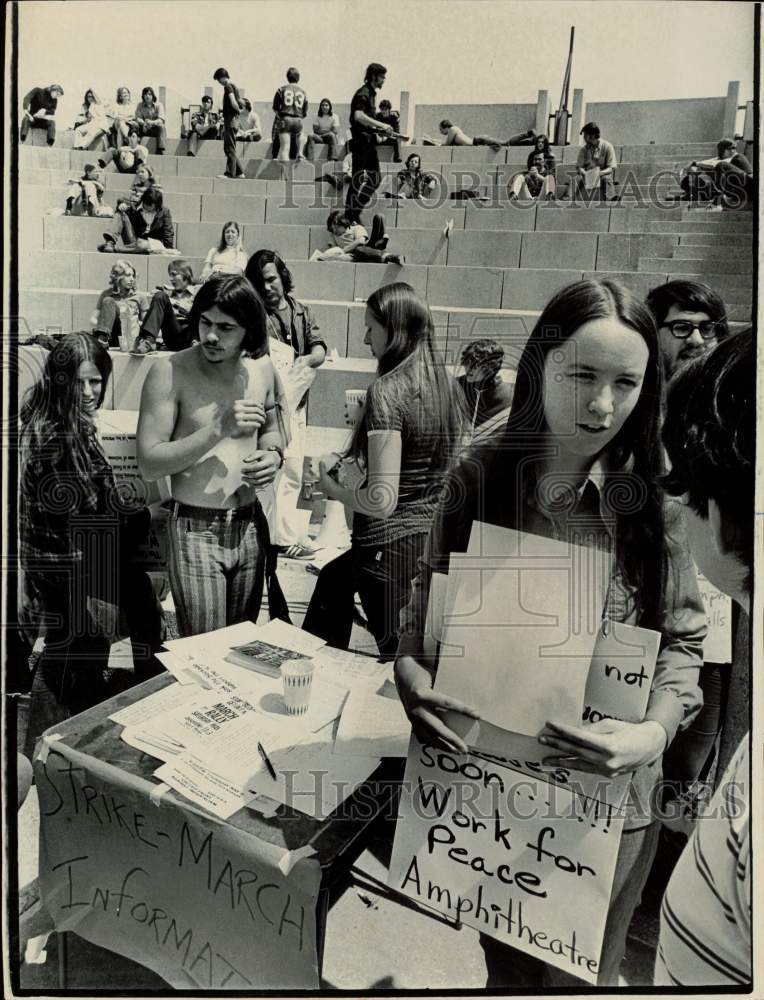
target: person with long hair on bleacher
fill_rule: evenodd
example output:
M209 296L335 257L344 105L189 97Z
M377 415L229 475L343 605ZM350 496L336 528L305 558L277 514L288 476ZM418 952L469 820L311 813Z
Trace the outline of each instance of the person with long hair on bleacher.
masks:
M354 460L365 478L353 489L334 478L331 469L339 456L328 457L320 462L319 488L330 499L340 501L353 512L352 548L322 568L302 627L337 648L348 649L351 634L355 592L359 595L380 654L390 660L397 649L398 620L425 544L446 471L455 456L461 440L463 409L457 384L434 353L432 316L427 305L406 282L379 287L367 300L365 342L378 362L377 375L368 390L365 405L345 457Z
M75 121L74 129L73 148L77 150L87 150L95 140L108 133L111 127L111 120L107 107L92 89L88 89L85 93L80 114Z
M175 237L174 226L170 210L164 206L162 189L152 184L141 195L138 203L128 204L122 199L118 203L111 229L103 234L104 242L97 247L100 252L114 253L157 254L169 254L178 255L180 251L175 246Z
M232 220L225 223L222 229L219 243L209 251L205 259L201 275L201 282L205 281L214 273L243 274L248 263L248 255L243 245L242 226L237 222Z
M64 335L47 357L42 379L28 391L21 409L21 459L19 501L19 560L31 590L37 595L44 615L45 647L33 680L26 748L30 756L36 739L47 728L108 698L130 679L141 680L161 670L152 653L160 646L161 616L149 577L133 560L141 542L148 537L151 514L140 499L120 492L96 432L95 416L104 399L112 369L110 354L89 333L77 332ZM125 619L132 646L134 673L108 670L110 646L120 635L120 619Z
M548 302L528 340L518 366L514 395L504 438L471 450L450 475L402 621L395 671L401 701L420 741L467 754L468 746L441 716L446 709L475 717L473 708L432 689L438 664L424 652L424 632L432 573L448 573L451 553L466 552L473 524L480 522L574 543L581 538L582 522L592 545L614 553L603 619L660 631L660 648L644 720L638 724L609 718L577 727L549 719L537 738L549 752L546 763L578 768L607 776L632 775L598 969L598 986L617 986L627 932L655 854L659 824L652 812L654 789L661 776L661 758L679 728L689 725L703 703L698 683L706 627L704 608L676 505L667 503L657 481L663 466L659 435L662 376L657 331L649 310L622 286L611 280L587 280L565 287ZM580 984L580 980L492 937L481 935L490 987L530 990ZM523 672L508 648L506 660L496 668ZM576 898L572 893L568 905L575 914ZM530 673L520 683L534 685Z

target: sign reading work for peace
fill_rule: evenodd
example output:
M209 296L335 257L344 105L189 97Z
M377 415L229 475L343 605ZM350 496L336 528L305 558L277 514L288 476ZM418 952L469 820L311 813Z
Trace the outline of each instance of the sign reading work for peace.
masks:
M412 739L403 786L388 885L417 901L592 984L596 983L606 918L624 819L602 801L530 776L477 755L453 755Z
M40 880L44 902L58 930L72 930L89 941L123 955L155 971L176 989L213 990L314 989L318 987L315 910L321 875L316 857L299 859L289 871L289 854L228 824L163 799L155 804L148 798L153 785L59 743L44 743L34 767L40 803Z

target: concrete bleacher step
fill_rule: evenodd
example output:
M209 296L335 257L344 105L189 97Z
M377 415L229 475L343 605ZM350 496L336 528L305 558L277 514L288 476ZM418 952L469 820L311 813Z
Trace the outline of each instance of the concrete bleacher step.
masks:
M482 265L500 268L570 268L584 270L636 270L638 256L667 256L678 243L678 236L671 233L623 233L556 231L511 231L507 226L534 221L531 214L509 208L453 216L447 211L409 207L398 218L405 223L432 223L432 228L396 228L390 224L395 216L394 208L387 217L390 239L389 250L402 252L412 266L456 267ZM243 242L249 253L263 247L276 249L287 259L307 261L314 250L326 248L330 241L324 227L301 224L259 224L244 223ZM42 251L92 253L103 240L103 234L109 227L108 220L47 215L41 218ZM203 258L220 240L221 222L176 222L176 246L186 258ZM559 214L539 208L538 224L562 225L567 218L573 228L577 221L565 210ZM455 228L447 239L441 228L448 218L454 218ZM580 217L596 223L598 217L593 210ZM274 213L271 218L290 218L290 210L284 209L282 214ZM602 226L608 222L608 209L598 216ZM31 241L35 228L31 223L25 232ZM477 225L487 227L483 232L469 228ZM463 221L469 229L463 231L458 223ZM340 267L340 263L331 263L331 269ZM468 265L472 253L477 257ZM376 265L357 265L368 269Z
M742 248L751 253L752 249L752 233L710 234L688 233L679 236L679 246L692 247L723 247Z
M725 260L752 263L751 248L727 245L723 246L680 245L675 248L673 255L674 259L681 260L697 259L707 261Z
M420 274L428 269L410 269L404 276L419 284L419 293L428 297L437 331L448 330L447 349L456 351L455 344L482 336L525 336L549 298L559 289L584 277L609 277L626 285L642 299L651 289L667 280L677 263L669 258L660 260L662 271L617 272L552 269L506 269L499 285L495 284L493 268L466 268L456 271L461 282L474 284L482 295L455 293L434 274ZM311 305L330 349L335 349L340 356L366 357L369 349L363 344L365 300L378 285L395 280L400 269L358 265L359 275L355 274L356 265L320 265L290 262L300 297ZM82 265L91 275L92 288L54 287L22 287L18 295L22 330L29 335L40 330L66 332L71 329L89 329L100 290L106 283L106 266L113 262L105 255L89 255ZM691 273L715 286L727 303L743 310L742 320L750 316L751 284L742 273L719 273L713 263L706 269L700 261L679 262ZM308 280L324 267L350 269L341 278L342 286L334 284L330 298L320 280ZM157 258L134 258L140 262L139 287L146 291L159 282L149 280L148 267L165 261ZM157 270L151 276L160 279L164 276ZM363 290L363 296L349 293Z
M676 233L680 236L691 234L706 235L747 235L752 233L752 227L749 221L741 219L732 218L721 221L722 216L710 216L706 219L694 218L682 219L680 223L656 220L651 220L648 224L649 231L655 233Z
M725 274L750 275L753 271L753 262L749 260L738 260L723 258L710 260L697 258L691 259L681 259L644 257L639 259L638 269L642 271L654 272L658 270L665 271L670 275L699 273L704 274ZM707 283L714 284L709 276Z

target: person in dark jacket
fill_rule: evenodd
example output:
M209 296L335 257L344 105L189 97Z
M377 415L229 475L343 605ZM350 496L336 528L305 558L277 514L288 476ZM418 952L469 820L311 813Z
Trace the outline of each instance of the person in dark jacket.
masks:
M163 207L163 197L161 189L155 186L150 186L143 192L137 205L131 205L122 200L117 204L112 230L104 235L104 243L99 246L99 251L105 252L138 253L142 254L161 253L180 253L175 247L174 226L170 210ZM119 246L120 240L124 246Z
M35 87L27 93L23 100L23 116L20 128L20 142L25 142L30 128L45 128L47 132L47 145L54 145L56 133L55 118L58 98L64 94L63 88L57 84L52 84L45 88Z

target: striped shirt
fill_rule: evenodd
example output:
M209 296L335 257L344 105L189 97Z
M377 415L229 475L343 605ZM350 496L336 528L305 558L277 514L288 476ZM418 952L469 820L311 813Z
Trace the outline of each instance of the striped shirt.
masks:
M706 812L700 819L672 874L662 903L660 936L655 971L655 985L707 987L742 986L752 980L750 803L749 738L747 734L734 755Z

